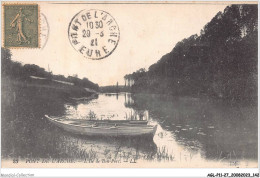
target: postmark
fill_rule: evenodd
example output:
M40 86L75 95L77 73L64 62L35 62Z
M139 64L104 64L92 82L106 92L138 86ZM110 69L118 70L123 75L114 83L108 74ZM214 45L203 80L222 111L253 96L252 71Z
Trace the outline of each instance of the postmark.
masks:
M40 46L39 31L39 9L38 4L3 4L3 8L4 12L3 16L4 26L4 30L3 43L4 47L11 48L24 48L22 47L30 48L37 48Z
M41 46L40 44L41 49L43 49L45 47L49 37L49 28L50 30L49 25L46 17L42 12L40 15L41 23L40 38L40 42Z
M102 10L97 10L93 9L91 10L83 10L81 11L73 17L69 25L68 32L68 37L70 42L74 49L80 53L85 57L94 60L98 60L103 59L111 55L116 48L119 42L120 34L119 26L113 17L109 13Z

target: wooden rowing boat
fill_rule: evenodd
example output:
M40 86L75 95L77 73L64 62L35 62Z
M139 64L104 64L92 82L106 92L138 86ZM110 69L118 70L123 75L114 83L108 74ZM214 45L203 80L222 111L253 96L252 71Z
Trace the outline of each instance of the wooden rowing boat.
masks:
M68 121L68 120L74 124L79 124L77 125L84 124L82 125L86 124L93 125L91 124L98 123L100 125L109 125L107 124L113 125L117 124L118 125L125 125L129 124L133 125L134 124L143 125L147 125L148 121L146 120L110 120L106 119L102 120L97 120L81 119L69 119L65 117L53 117L45 115L45 117L49 117L54 119L58 121Z
M124 121L90 121L75 119L66 119L56 118L45 115L45 116L50 122L63 129L70 132L83 135L94 136L134 136L149 135L154 136L155 132L156 132L157 126L145 125L148 123L141 122L141 124L138 124L138 122Z

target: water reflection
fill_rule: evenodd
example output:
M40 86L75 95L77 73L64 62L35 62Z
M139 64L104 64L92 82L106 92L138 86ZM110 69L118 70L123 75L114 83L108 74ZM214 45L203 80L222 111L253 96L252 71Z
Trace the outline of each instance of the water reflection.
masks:
M224 165L239 167L252 167L252 161L256 166L257 160L257 106L253 106L230 105L223 102L205 98L182 97L176 98L158 95L132 95L128 93L120 93L118 94L101 94L97 97L91 100L71 102L64 103L63 101L44 102L40 102L32 97L26 97L27 101L22 95L18 95L17 100L13 105L14 110L3 109L3 113L2 128L2 158L10 159L19 157L22 158L54 158L75 159L83 161L99 161L144 162L164 162L168 163L169 167L219 167ZM148 120L148 124L154 125L158 124L157 131L153 139L143 138L130 138L88 137L79 136L62 130L49 122L44 116L45 114L59 116L65 116L72 119L100 119L120 120L124 119L141 120Z
M231 106L224 103L224 102L205 99L182 97L184 98L172 98L153 95L152 97L146 97L142 95L134 96L135 102L134 107L138 108L147 109L149 110L151 118L159 123L163 129L169 131L174 134L175 139L178 143L178 145L183 145L185 149L199 150L203 157L203 158L211 160L221 160L234 159L238 160L257 159L257 107L245 106Z
M146 110L141 110L135 109L128 107L126 107L126 103L133 100L130 99L130 94L118 94L108 93L110 94L105 94L101 95L97 98L89 101L88 102L84 102L73 104L65 104L65 108L66 108L65 114L69 119L71 118L76 119L74 118L81 119L90 119L94 118L98 120L146 120L149 118L148 111ZM128 95L127 100L126 99L126 95Z
M234 161L256 160L257 156L257 111L256 107L240 106L233 106L225 105L217 101L211 101L207 99L191 98L186 97L180 98L176 98L164 97L156 95L137 95L133 96L128 93L122 93L118 94L101 94L98 99L91 100L88 104L82 103L75 106L66 105L66 115L70 118L76 118L81 119L88 118L89 113L93 112L98 119L120 120L125 119L149 120L149 124L158 124L159 126L153 140L156 148L151 153L153 160L157 160L157 157L162 157L166 160L179 161L190 161L198 162L213 161L217 162L222 161ZM136 144L143 145L147 141L141 141ZM146 149L144 146L143 153L147 152ZM134 147L131 143L128 147ZM111 145L115 145L112 140Z

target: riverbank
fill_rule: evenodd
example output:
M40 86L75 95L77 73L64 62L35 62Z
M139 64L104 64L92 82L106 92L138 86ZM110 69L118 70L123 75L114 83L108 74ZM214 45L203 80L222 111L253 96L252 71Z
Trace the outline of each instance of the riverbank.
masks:
M2 149L2 158L30 157L36 155L42 157L46 157L46 154L54 156L60 151L56 150L49 150L55 142L49 141L54 138L49 134L54 128L44 117L45 114L58 116L63 115L66 109L64 106L65 103L75 104L77 103L70 98L73 97L77 98L84 97L91 97L92 93L80 87L63 84L48 80L42 80L28 79L24 81L7 78L2 77L1 98L2 96L2 111L1 116L2 128ZM41 150L41 152L35 151L32 150ZM31 149L31 153L27 151Z
M57 94L63 98L65 99L69 97L87 97L91 96L92 92L89 92L85 89L83 87L79 87L74 85L69 85L61 83L56 82L51 80L42 80L30 78L28 78L25 80L15 80L8 78L2 78L2 88L5 89L5 88L9 90L13 88L20 87L18 88L23 89L27 88L30 91L34 93L43 94L48 93L46 97L48 97L53 94Z
M3 112L2 119L4 119L5 113L10 114L10 112L14 112L15 110L19 110L22 106L27 107L27 111L28 113L33 109L40 112L41 118L47 113L41 112L45 110L50 114L49 112L53 112L53 114L58 114L64 111L64 103L68 102L72 103L76 102L71 98L88 98L92 99L97 95L93 93L88 91L81 87L59 83L49 80L45 80L27 79L23 81L19 80L15 80L8 78L2 78L2 110ZM10 117L8 115L6 118Z
M194 100L201 99L210 101L214 101L217 103L234 106L256 106L258 105L258 101L257 96L253 97L241 98L240 99L233 97L235 98L227 98L219 97L207 94L188 95L178 95L163 93L145 92L128 92L134 95L132 96L151 97L155 99L159 97L160 98L167 100L176 100L180 99L182 100L186 98L189 100L192 98Z

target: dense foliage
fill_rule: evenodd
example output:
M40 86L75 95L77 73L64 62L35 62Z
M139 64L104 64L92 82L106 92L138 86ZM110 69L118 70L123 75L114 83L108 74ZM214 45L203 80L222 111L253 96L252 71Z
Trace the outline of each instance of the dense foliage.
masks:
M148 71L141 69L131 74L125 75L125 80L131 83L133 92L139 92L162 93L177 95L190 95L194 96L203 95L208 95L221 98L234 100L247 98L248 99L257 99L257 83L258 33L258 26L257 5L233 5L225 8L223 13L219 12L201 31L201 35L193 35L188 38L178 42L171 52L165 55L156 63L150 66Z
M73 83L76 86L94 89L94 90L98 90L99 86L96 84L90 81L87 78L79 79L76 74L75 76L70 76L66 77L62 75L54 75L50 72L45 71L45 69L38 66L34 64L28 64L22 65L21 63L17 62L11 60L11 53L9 49L2 48L1 51L2 68L1 69L2 73L2 77L8 77L12 79L14 79L26 81L31 76L41 77L49 79L56 80Z

